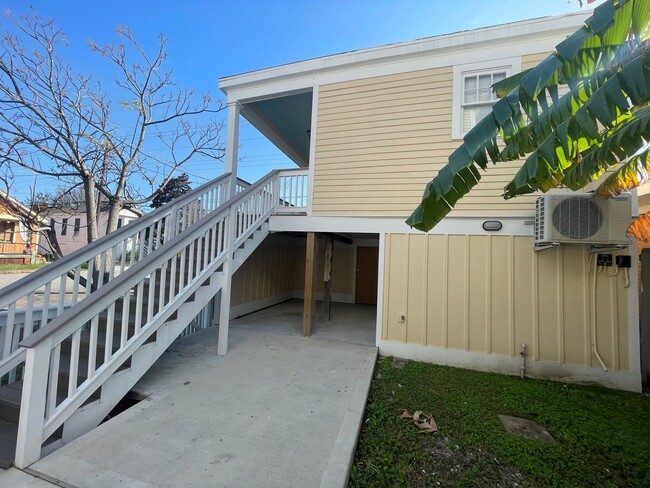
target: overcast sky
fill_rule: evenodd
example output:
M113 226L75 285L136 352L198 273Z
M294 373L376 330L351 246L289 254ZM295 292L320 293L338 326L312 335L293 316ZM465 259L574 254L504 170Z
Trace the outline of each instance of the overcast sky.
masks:
M208 1L178 0L112 0L99 2L91 0L36 0L31 2L12 0L4 3L16 15L28 13L31 4L41 16L54 19L66 32L70 46L63 54L77 72L94 73L101 78L103 61L89 50L87 40L91 38L101 44L116 42L116 27L121 24L129 26L141 42L154 48L157 35L162 32L168 39L169 67L173 67L176 79L179 83L216 96L223 96L216 84L220 77L331 54L531 18L576 11L580 8L577 0L458 0L454 1L432 0L299 0L293 1L263 0ZM243 122L241 134L241 176L252 181L276 167L292 165L254 129ZM223 165L199 157L186 167L193 184L197 185L222 173ZM24 193L33 179L24 174L14 185L18 193ZM159 150L155 155L165 157Z

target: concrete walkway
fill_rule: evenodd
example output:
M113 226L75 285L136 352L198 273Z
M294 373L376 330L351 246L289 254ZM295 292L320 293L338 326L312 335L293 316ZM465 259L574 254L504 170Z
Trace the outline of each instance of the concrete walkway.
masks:
M230 351L226 357L215 356L217 327L176 341L137 386L148 398L89 433L34 464L31 468L53 480L77 487L302 487L344 487L346 483L376 358L374 347L235 328L231 328Z
M375 345L377 305L364 305L344 303L333 303L331 307L331 320L327 321L320 318L322 302L316 301L316 319L312 335L312 339L323 339L365 345ZM288 301L238 318L231 321L230 326L263 332L272 332L291 335L302 336L303 299L293 299Z

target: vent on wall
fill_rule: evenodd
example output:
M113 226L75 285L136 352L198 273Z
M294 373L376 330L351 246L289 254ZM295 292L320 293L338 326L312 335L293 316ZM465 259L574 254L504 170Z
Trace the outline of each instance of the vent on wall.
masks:
M535 247L557 244L618 245L627 245L626 229L631 219L631 197L628 193L607 199L589 194L563 193L551 193L538 198L536 202L536 215L534 233Z

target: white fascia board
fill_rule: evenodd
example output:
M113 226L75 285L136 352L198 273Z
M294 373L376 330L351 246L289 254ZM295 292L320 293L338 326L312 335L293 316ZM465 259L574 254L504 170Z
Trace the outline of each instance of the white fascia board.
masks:
M563 36L571 34L584 23L592 11L586 11L560 16L542 18L472 30L323 57L222 78L219 81L219 87L232 99L243 101L306 88L321 84L432 67L457 64L464 61L458 59L459 53L465 52L464 62L485 58L485 53L478 52L487 50L493 52L495 48L503 48L505 57L551 51ZM415 68L408 66L413 59L419 60ZM428 65L422 65L422 58L430 58Z
M403 218L379 217L341 217L297 216L279 216L270 217L269 228L270 232L324 232L347 233L396 233L423 234L419 230L410 228L405 222ZM427 234L452 235L498 235L533 236L534 215L529 217L473 218L446 218ZM481 227L486 220L499 220L503 226L500 231L486 231Z

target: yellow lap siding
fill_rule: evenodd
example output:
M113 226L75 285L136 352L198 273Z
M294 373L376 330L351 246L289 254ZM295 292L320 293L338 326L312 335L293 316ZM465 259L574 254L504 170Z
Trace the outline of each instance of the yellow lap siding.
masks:
M407 216L418 205L426 184L447 161L449 155L462 141L452 139L452 66L324 85L319 88L318 112L312 210L314 215L377 216ZM522 162L515 162L490 167L476 189L458 203L454 215L489 215L496 212L501 216L511 211L514 215L533 214L535 196L525 196L506 202L501 197L504 187L513 177ZM542 59L545 55L531 55L522 57L522 62L526 68Z
M522 342L527 344L529 359L594 367L600 367L591 349L590 283L593 278L588 269L588 252L581 246L565 246L536 253L532 249L532 238L515 236L491 236L390 234L386 238L382 339L387 340L483 353L517 357ZM629 371L628 288L624 288L624 279L621 271L616 277L601 273L597 278L597 333L599 352L610 370ZM401 322L400 315L406 315L406 322Z

